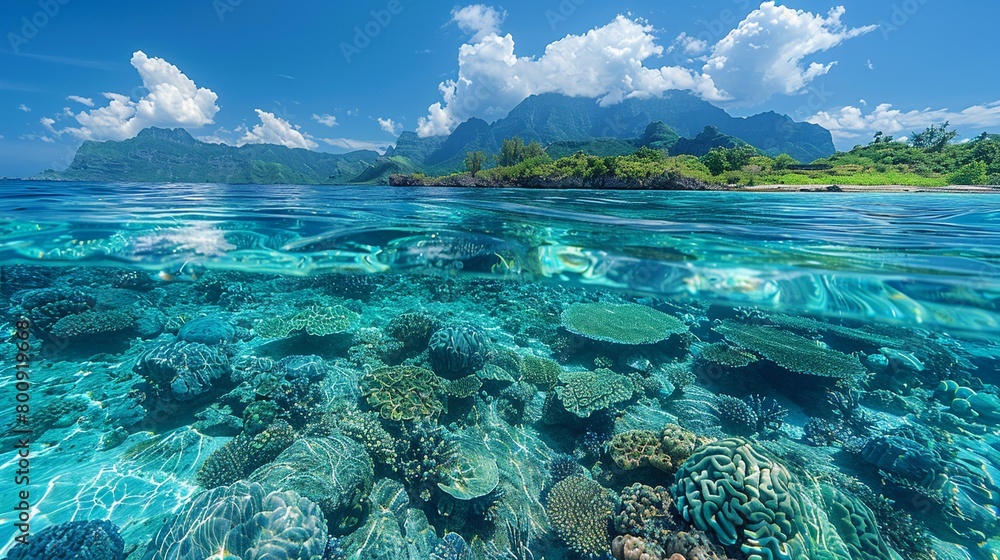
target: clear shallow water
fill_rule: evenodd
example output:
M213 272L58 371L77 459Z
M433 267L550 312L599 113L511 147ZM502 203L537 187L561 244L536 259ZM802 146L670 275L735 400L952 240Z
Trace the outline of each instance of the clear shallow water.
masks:
M755 553L741 532L733 543L715 533L684 488L676 465L628 469L621 446L675 423L695 437L726 441L714 453L733 452L736 436L790 472L795 500L825 514L784 532L793 553L844 555L830 500L872 513L886 547L847 553L850 558L906 557L995 558L998 507L997 366L1000 356L1000 200L990 196L582 192L160 185L114 185L13 182L0 184L0 257L6 329L21 315L33 316L33 391L32 533L69 520L112 520L141 558L184 531L150 542L165 519L201 504L206 458L235 437L252 438L266 425L287 421L294 439L322 437L363 448L375 461L356 486L358 512L324 502L325 530L361 557L378 557L359 534L414 541L421 514L433 528L409 557L462 558L455 533L481 558L522 557L517 542L545 558L577 557L580 539L558 523L560 498L578 479L558 485L567 468L624 497L633 483L665 487L681 530L702 529L733 558ZM436 376L417 383L412 370L391 370L432 405L429 413L399 421L381 407L378 371L400 366L420 367ZM0 423L15 426L15 348L9 343L1 354L7 405L0 407ZM0 496L15 498L15 438L7 437L0 467ZM630 393L591 411L574 408L574 398L591 383L603 394ZM614 528L588 542L628 534L667 547L648 521ZM409 501L396 522L378 521L393 484L401 484ZM436 355L430 335L442 330L452 334L461 368ZM413 449L437 437L440 468L420 466ZM614 326L610 334L573 322L573 310ZM642 344L619 339L648 324L658 333ZM468 395L449 384L471 376L482 386ZM851 491L848 502L823 495L824 484ZM827 550L820 551L806 527L825 528ZM9 513L0 518L8 545L17 533ZM199 317L207 339L181 330ZM454 488L491 488L473 499ZM308 490L271 482L268 491ZM206 375L173 383L192 369ZM255 469L235 478L267 479ZM616 513L628 499L608 498ZM660 313L681 321L671 328ZM787 414L769 415L772 403Z

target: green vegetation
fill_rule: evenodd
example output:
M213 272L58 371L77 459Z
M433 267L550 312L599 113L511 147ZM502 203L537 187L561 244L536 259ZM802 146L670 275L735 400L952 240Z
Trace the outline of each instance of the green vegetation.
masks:
M465 162L466 169L474 178L487 161L488 157L484 151L478 151L466 153Z
M503 141L498 160L500 166L505 167L514 166L526 161L542 157L546 155L543 147L537 141L527 144L519 137L515 137Z
M721 133L713 127L708 127L694 139L676 138L669 127L658 122L650 125L643 136L629 142L636 147L624 154L629 144L619 140L595 139L585 143L560 142L545 149L537 142L526 144L518 137L504 141L493 168L484 168L491 157L483 151L469 152L466 157L467 173L434 178L394 175L390 184L459 186L636 189L703 189L715 186L794 185L838 185L939 187L949 185L1000 185L1000 135L983 134L971 141L957 144L952 143L956 136L947 123L913 134L910 142L902 142L880 132L866 145L803 165L787 153L771 157L743 141ZM572 145L587 149L553 159L551 152L562 155Z

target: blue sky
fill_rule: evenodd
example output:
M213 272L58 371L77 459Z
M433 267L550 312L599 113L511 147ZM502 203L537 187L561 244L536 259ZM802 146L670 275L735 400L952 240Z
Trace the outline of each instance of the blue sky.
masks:
M625 97L658 95L669 89L688 89L740 116L773 110L830 127L841 150L869 139L876 129L900 135L947 120L964 135L1000 131L1000 68L993 49L972 47L995 39L1000 4L987 0L950 3L915 0L776 1L721 0L698 2L563 0L517 0L480 4L386 0L361 2L263 2L259 0L203 0L176 3L105 0L5 0L0 11L0 175L21 176L67 165L83 139L126 139L145 126L183 126L201 139L236 144L267 142L336 152L391 144L401 129L426 135L444 134L472 115L494 121L527 95L549 91L597 98L612 104Z

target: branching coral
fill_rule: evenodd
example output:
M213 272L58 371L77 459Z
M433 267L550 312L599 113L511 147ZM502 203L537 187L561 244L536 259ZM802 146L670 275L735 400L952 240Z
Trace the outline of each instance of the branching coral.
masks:
M604 553L608 550L610 539L608 528L613 514L613 502L610 492L595 481L583 477L571 476L557 483L552 489L548 497L546 509L551 523L559 537L572 549L582 555L596 556Z

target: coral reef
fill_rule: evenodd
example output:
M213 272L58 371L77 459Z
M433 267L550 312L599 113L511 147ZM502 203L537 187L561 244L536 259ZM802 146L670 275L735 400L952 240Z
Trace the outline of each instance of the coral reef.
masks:
M395 421L409 421L437 417L444 410L444 404L439 395L445 388L444 381L431 371L423 368L404 366L395 366L378 369L368 373L363 377L362 382L367 403L379 412L383 418Z
M559 375L560 385L556 387L555 392L566 410L582 418L587 418L594 412L631 399L633 395L633 384L628 378L606 369L599 369L594 372L566 372Z
M327 541L326 522L320 509L316 504L292 491L276 491L268 493L260 484L239 482L233 485L205 491L197 495L170 521L160 529L149 545L142 560L193 560L241 558L247 560L267 560L275 558L294 558L302 560L321 560Z
M696 451L678 470L672 491L677 502L677 507L685 519L699 529L711 533L725 546L739 544L750 560L761 560L767 558L804 558L804 546L797 541L798 531L796 520L802 515L801 506L796 495L790 489L791 477L784 467L768 458L743 439L731 438L709 444Z
M604 303L574 304L564 310L561 317L563 327L570 332L590 339L628 345L636 345L656 343L667 338L671 335L687 331L687 327L684 323L672 316L649 307L632 303L618 304Z
M483 366L487 359L490 348L489 340L482 331L474 327L463 325L443 328L433 333L429 340L428 345L430 363L435 373L446 379L454 380L474 373Z
M197 483L204 488L212 488L229 485L250 475L253 471L275 459L295 441L295 432L288 423L279 420L251 438L240 434L212 453L199 468L196 478Z
M614 520L615 531L623 535L634 535L647 539L653 543L663 543L674 532L682 529L686 525L673 514L673 499L669 491L661 486L652 487L635 482L632 486L624 488L620 494L620 501Z
M116 309L102 311L89 310L78 314L69 315L61 318L52 325L51 332L54 336L68 338L86 337L96 335L109 335L132 329L135 325L135 317L127 311Z
M583 477L571 476L562 480L552 488L547 499L546 510L555 531L568 547L582 555L596 556L602 554L608 550L611 538L608 530L613 514L613 502L610 492L595 481Z
M791 371L810 375L840 379L859 378L865 376L867 372L856 357L820 346L815 341L775 327L745 324L730 320L725 320L714 327L715 331L721 334L730 342L759 355Z
M347 532L360 522L363 511L362 502L370 489L374 479L373 464L364 447L346 436L332 435L327 437L300 439L279 454L275 460L257 469L248 477L249 481L259 483L268 489L277 489L294 491L318 504L335 532Z
M356 313L341 305L324 306L320 305L313 305L289 316L275 316L266 318L256 325L255 330L258 335L265 338L287 338L291 333L302 331L309 335L320 336L339 333L347 331L360 316Z
M235 329L230 325L219 317L211 316L198 318L184 324L178 331L178 339L187 342L195 342L210 345L214 345L226 342L232 342L235 336Z
M522 381L535 384L542 387L550 387L556 384L562 371L562 367L556 362L550 359L533 355L526 355L521 357L518 370Z
M208 393L218 384L226 382L231 372L228 356L216 348L201 343L175 342L157 347L144 354L135 365L134 371L148 380L156 396L177 401L190 401Z

